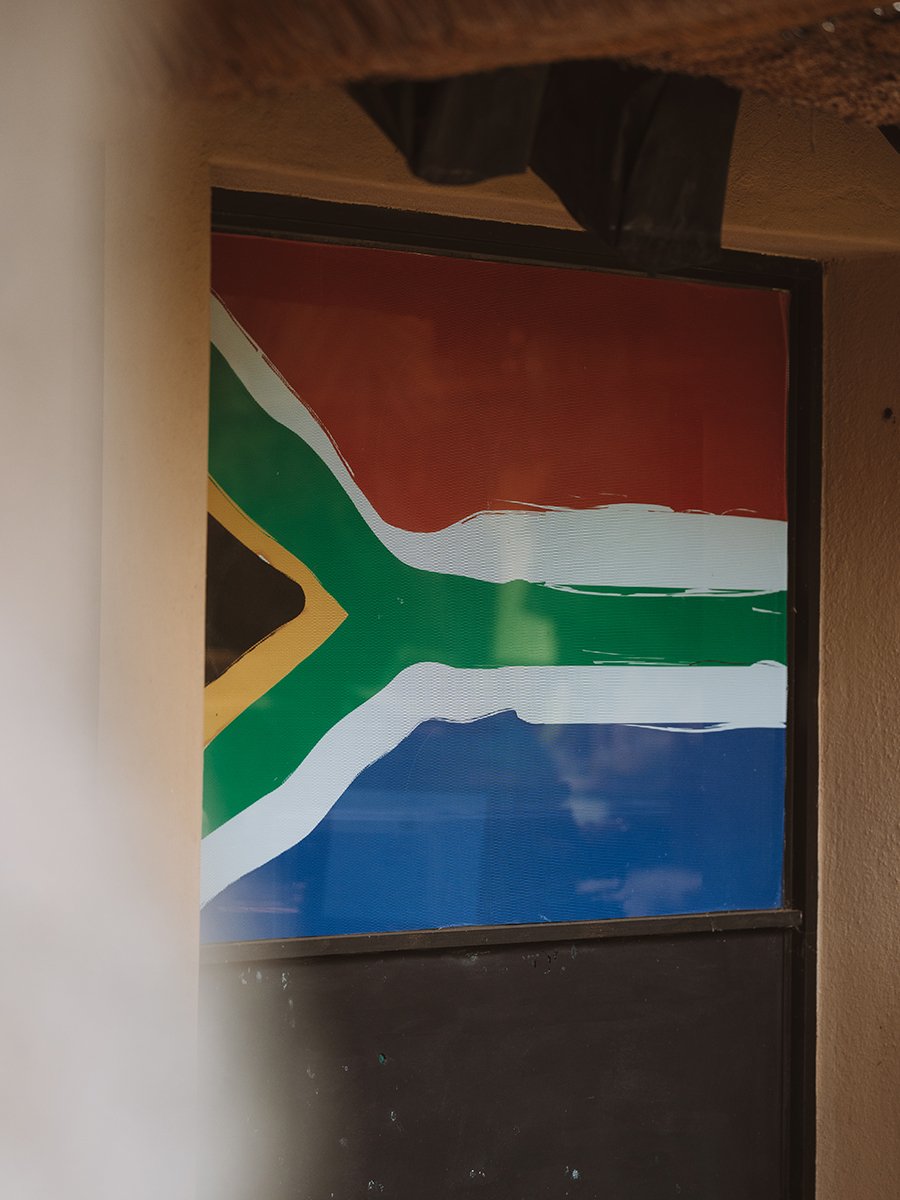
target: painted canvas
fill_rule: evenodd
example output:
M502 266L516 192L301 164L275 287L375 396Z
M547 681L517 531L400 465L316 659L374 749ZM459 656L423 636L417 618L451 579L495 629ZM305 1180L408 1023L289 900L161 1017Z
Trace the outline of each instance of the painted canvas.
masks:
M787 528L785 470L788 299L779 292L369 248L216 234L213 261L202 928L212 941L573 920L776 907L781 903L785 777Z

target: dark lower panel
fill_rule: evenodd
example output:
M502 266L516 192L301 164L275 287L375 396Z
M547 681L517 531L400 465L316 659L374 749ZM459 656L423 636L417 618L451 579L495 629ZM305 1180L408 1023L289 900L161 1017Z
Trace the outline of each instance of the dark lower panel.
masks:
M783 933L776 930L486 948L207 966L202 979L203 1081L208 1150L201 1193L205 1200L351 1200L374 1195L406 1200L477 1195L520 1200L567 1196L616 1200L779 1200L783 1195Z

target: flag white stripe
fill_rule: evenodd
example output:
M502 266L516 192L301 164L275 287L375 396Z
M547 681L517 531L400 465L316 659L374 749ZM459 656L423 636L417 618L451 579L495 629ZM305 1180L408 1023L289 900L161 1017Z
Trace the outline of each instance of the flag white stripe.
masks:
M360 772L396 747L424 721L431 719L467 722L502 711L514 710L522 720L536 724L625 724L663 727L690 723L710 726L704 737L724 729L785 726L787 670L779 664L760 663L743 667L595 667L545 666L463 669L432 663L420 663L403 670L391 683L328 730L287 781L202 839L201 901L205 904L228 885L291 847L312 832Z
M325 430L214 296L211 313L212 341L264 412L305 441L331 470L367 524L396 557L410 566L434 572L463 575L499 583L517 579L557 586L684 588L699 593L736 589L763 593L784 590L787 578L786 522L745 516L683 513L655 505L617 504L588 509L542 509L481 512L436 532L426 533L405 530L383 521L355 481L352 472Z

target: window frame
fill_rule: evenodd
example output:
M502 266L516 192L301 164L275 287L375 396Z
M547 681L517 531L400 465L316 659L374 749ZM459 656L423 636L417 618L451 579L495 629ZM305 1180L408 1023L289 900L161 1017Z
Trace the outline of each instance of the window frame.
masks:
M709 265L665 274L664 278L724 285L782 290L789 295L787 462L788 528L788 684L783 901L779 909L508 926L476 927L208 944L200 948L201 965L341 955L479 947L559 941L767 929L784 931L784 1054L785 1197L812 1197L815 1180L815 1069L816 1021L819 584L821 460L822 321L822 267L817 261L725 250ZM628 269L611 249L590 233L216 188L212 190L212 232L340 244L641 276L645 273Z

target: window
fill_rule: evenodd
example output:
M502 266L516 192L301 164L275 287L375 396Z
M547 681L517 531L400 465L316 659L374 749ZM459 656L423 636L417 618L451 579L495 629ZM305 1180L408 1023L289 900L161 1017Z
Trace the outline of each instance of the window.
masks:
M812 880L816 534L816 271L806 264L736 255L687 279L650 279L613 271L588 236L220 192L213 252L203 909L207 989L253 1025L263 1050L266 1112L250 1154L278 1139L280 1161L269 1195L454 1194L471 1186L502 1196L560 1194L785 1196L803 1185L810 1122ZM315 1130L316 1154L301 1153L290 1129ZM288 1000L307 1016L286 1022Z

